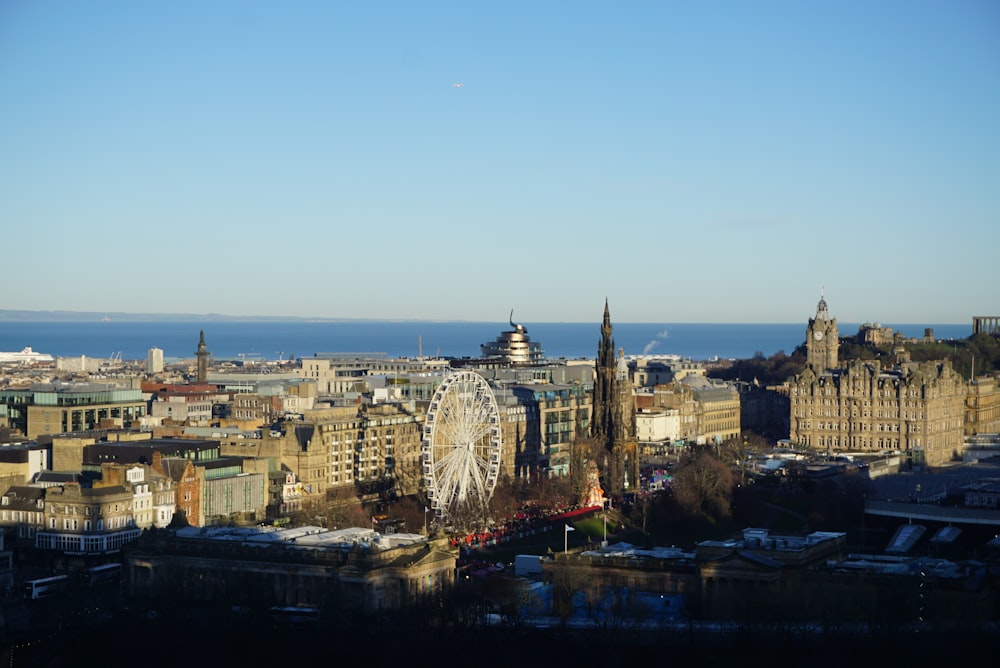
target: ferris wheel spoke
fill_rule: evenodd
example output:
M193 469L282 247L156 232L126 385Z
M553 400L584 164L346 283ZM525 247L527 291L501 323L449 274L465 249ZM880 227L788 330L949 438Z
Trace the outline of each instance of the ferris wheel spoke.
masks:
M462 490L468 475L468 459L466 455L459 450L455 450L447 459L441 469L440 474L446 488L451 493L456 490Z
M461 458L459 449L453 449L444 453L435 463L433 470L439 475L450 479L455 472L460 469L462 464L460 460Z
M458 442L455 425L450 423L435 426L434 441L435 443L452 445Z

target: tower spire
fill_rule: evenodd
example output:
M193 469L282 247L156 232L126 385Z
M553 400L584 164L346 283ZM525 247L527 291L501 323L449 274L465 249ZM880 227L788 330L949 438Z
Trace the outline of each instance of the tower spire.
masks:
M597 462L604 467L605 489L614 494L622 493L627 487L627 480L638 480L637 440L635 430L634 401L627 363L623 351L618 351L613 340L609 306L606 298L601 334L596 361L591 435L603 446L604 452L603 462Z
M822 320L829 320L828 306L825 300L825 286L821 290L821 297L817 305L817 309L816 318Z

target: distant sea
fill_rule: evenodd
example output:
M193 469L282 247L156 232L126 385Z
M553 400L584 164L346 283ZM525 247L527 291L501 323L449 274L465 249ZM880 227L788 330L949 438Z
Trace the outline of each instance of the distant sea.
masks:
M0 321L0 351L19 351L26 346L55 357L87 356L97 358L145 359L150 348L162 348L166 360L193 358L203 329L207 348L216 360L233 359L271 360L310 357L318 353L381 353L391 357L441 356L446 357L480 357L480 344L497 338L503 330L511 330L509 323L398 321L313 322L309 321L189 321L142 322L115 321L77 322ZM614 344L628 355L648 354L675 355L697 360L720 358L750 358L758 352L768 356L780 351L790 354L805 341L806 322L789 324L696 324L614 323ZM595 358L600 337L600 322L590 323L523 323L531 340L539 342L548 358ZM971 335L971 323L962 325L883 324L910 337L922 336L926 327L932 327L938 339L965 338ZM857 333L859 324L837 323L842 336Z

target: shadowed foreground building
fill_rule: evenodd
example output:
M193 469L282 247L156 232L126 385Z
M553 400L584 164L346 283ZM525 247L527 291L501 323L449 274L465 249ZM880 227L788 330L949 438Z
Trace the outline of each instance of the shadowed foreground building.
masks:
M995 618L996 595L984 562L951 562L929 557L898 558L848 554L845 533L816 531L805 535L778 535L764 529L748 528L728 540L700 542L692 553L673 548L638 550L624 543L575 553L553 555L552 559L542 560L543 578L553 584L554 608L567 617L592 601L606 600L615 590L659 595L664 604L683 603L683 615L693 620L745 622L767 624L802 622L839 624L854 623L878 625L929 622L991 623ZM643 609L622 612L653 619L661 610Z
M175 531L159 531L147 536L130 549L126 560L128 592L139 601L174 602L179 604L241 606L260 609L275 606L298 606L327 610L367 612L405 607L452 588L458 549L449 547L446 539L431 539L415 534L381 535L370 529L356 528L329 531L315 526L292 529L254 528L225 528L201 529L189 527Z

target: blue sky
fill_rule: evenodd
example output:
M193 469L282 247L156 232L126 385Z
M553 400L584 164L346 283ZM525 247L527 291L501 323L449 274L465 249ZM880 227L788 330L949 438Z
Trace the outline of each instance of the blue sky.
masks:
M840 321L961 323L1000 312L997 266L1000 228L1000 4L992 1L690 2L46 2L7 0L0 5L0 214L5 282L0 308L505 321L512 308L517 322L598 321L607 297L617 322L800 322L813 315L821 290Z

